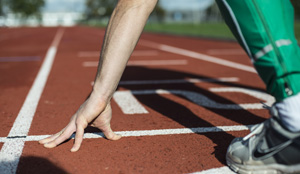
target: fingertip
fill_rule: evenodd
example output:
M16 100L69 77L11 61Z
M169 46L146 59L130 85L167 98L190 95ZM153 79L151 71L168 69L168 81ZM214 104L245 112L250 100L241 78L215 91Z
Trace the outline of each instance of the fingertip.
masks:
M41 144L45 144L50 142L52 137L49 137L42 139L38 141L40 145Z
M79 149L79 147L71 147L73 148L69 151L73 152L77 152Z
M114 140L118 140L122 138L122 136L118 134L115 134L113 141Z
M45 144L50 142L51 140L48 138L44 138L46 139L39 140L38 143L41 144Z
M122 136L118 134L112 133L107 136L106 137L107 139L115 141L115 140L119 140Z
M52 143L45 143L44 146L46 148L51 148L56 147L56 145Z

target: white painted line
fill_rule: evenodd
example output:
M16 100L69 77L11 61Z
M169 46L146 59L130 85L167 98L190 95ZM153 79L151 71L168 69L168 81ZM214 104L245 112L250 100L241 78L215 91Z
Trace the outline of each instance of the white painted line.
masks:
M53 47L57 48L61 40L64 33L64 29L60 28L57 32L51 45Z
M180 95L198 105L209 108L222 109L231 109L235 110L248 109L263 109L262 103L253 103L233 104L229 104L219 103L213 100L202 94L196 92L185 90L174 90L170 89L166 90L162 89L156 89L158 90L152 89L154 90L138 90L116 91L113 97L117 104L121 109L124 114L144 114L149 113L136 99L133 95L144 95L167 94L171 94ZM215 92L234 92L243 93L256 98L265 101L266 105L271 105L275 102L275 98L263 92L255 90L242 88L233 87L229 88L225 87L219 87L217 88L209 88L210 91Z
M6 141L6 137L0 137L0 142L5 142Z
M146 130L126 131L118 131L114 132L124 137L128 137L147 136L170 135L188 134L201 133L217 132L242 131L249 130L253 125L235 125L231 126L226 126L206 127L186 128L166 129L150 130ZM31 135L21 139L25 139L22 141L38 141L42 139L51 136L49 135ZM103 138L105 137L103 133L101 132L97 132L93 133L85 133L84 136L85 139ZM20 138L11 139L0 137L0 142L11 141L15 141L19 139ZM71 137L72 138L76 137L74 133Z
M43 91L45 85L53 63L59 42L62 36L64 31L63 29L59 29L56 34L54 40L51 45L47 52L45 59L35 80L30 90L20 111L9 133L8 137L27 136L33 118L41 95ZM12 139L7 140L2 147L0 154L0 163L5 162L0 167L0 171L4 173L16 173L17 168L20 156L21 156L24 145L24 139L21 138L16 141Z
M164 51L176 54L193 58L221 65L249 72L254 73L256 73L256 71L253 67L237 63L219 58L211 56L210 56L196 52L184 49L171 46L143 40L139 40L141 41L139 43L144 46L148 46L149 47L158 49Z
M134 52L130 55L133 56L155 56L159 55L159 51L155 50L135 50L137 51L132 51ZM100 55L100 51L80 51L82 52L78 52L78 57L99 57Z
M149 113L137 100L132 94L130 91L120 91L115 93L114 92L113 98L118 105L121 109L124 114L145 114Z
M119 84L122 85L137 85L154 84L170 84L187 83L194 83L211 82L235 82L239 81L239 78L233 77L224 77L220 78L215 78L217 79L209 78L211 79L205 78L198 78L182 79L158 80L145 80L127 81L120 81Z
M202 94L195 92L186 90L158 89L153 89L151 90L131 90L130 92L134 95L144 95L165 94L171 94L180 95L186 98L197 105L209 108L234 110L249 109L263 109L262 104L260 103L255 103L233 104L229 104L219 103L209 98ZM229 89L230 88L224 88L220 87L222 88L212 88L208 89L214 92L238 92L246 94L257 98L266 101L266 104L271 105L274 103L275 99L271 96L265 93L260 91L241 88L234 87ZM125 92L123 91L117 91L114 93Z
M245 51L241 49L211 49L207 50L208 55L209 54L216 55L247 55Z
M264 92L256 90L243 88L231 87L224 87L220 88L209 88L210 91L215 92L238 92L243 93L248 95L259 99L266 102L264 103L270 106L275 102L275 98L272 96ZM258 104L240 104L241 107L247 109L255 109L262 108L262 104L260 103L256 103Z
M233 172L233 171L228 168L230 167L225 166L224 167L216 168L214 168L198 172L192 173L190 174L235 174L235 172Z
M127 66L144 66L151 65L155 66L170 65L184 65L188 64L188 61L186 60L137 60L135 61L128 61ZM98 65L98 61L86 61L81 65L84 67L97 67Z

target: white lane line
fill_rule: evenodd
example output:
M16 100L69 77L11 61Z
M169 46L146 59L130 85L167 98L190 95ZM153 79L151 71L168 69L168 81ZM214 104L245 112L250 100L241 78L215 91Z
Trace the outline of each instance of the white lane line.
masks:
M144 114L149 113L136 99L133 95L152 95L169 94L180 95L185 98L200 106L211 108L220 109L231 109L235 110L248 109L263 109L262 103L255 103L233 104L228 104L220 103L202 94L196 92L185 90L174 90L170 89L166 90L162 89L158 89L156 90L142 90L120 91L116 91L113 98L124 114ZM275 102L275 98L263 92L255 90L240 88L224 88L220 87L218 88L209 88L210 91L215 92L230 92L243 93L261 100L265 100L266 105L271 105Z
M144 66L151 65L155 66L172 65L184 65L188 64L188 61L186 60L139 60L135 61L129 61L127 64L127 66ZM97 67L98 65L98 61L86 61L81 65L84 67Z
M208 55L209 54L216 55L247 55L245 51L241 49L211 49L207 50Z
M120 81L119 84L122 85L137 85L154 84L170 84L187 83L194 83L211 82L235 82L239 81L239 78L235 77L222 77L220 78L215 78L217 79L209 78L197 78L183 79L179 79L161 80L145 80L127 81Z
M121 91L114 93L113 98L118 105L121 109L124 114L145 114L149 113L137 100L130 91Z
M149 90L131 90L130 92L134 95L145 95L166 94L171 94L180 95L184 97L194 103L200 106L211 108L220 109L238 110L247 109L264 109L261 103L255 103L233 104L229 104L219 103L215 100L211 99L204 95L193 91L185 90L160 89L151 89ZM229 91L228 88L224 88L220 87L222 89L214 88L209 88L210 91L217 92L237 92L246 94L262 100L265 100L266 104L271 105L275 102L275 98L263 92L255 90L247 89L244 88L232 87ZM114 93L118 93L123 91L117 91Z
M64 29L59 29L56 34L54 39L50 47L47 52L45 59L35 80L30 90L20 111L9 133L8 137L25 137L27 136L33 118L41 95L43 91L45 85L53 63L59 42L64 32ZM0 163L5 162L0 167L0 171L4 173L16 173L17 168L20 156L21 156L24 145L24 138L17 139L16 142L14 139L8 138L5 142L0 152Z
M196 52L184 49L171 46L167 45L144 40L140 40L140 42L139 42L141 45L149 47L158 49L164 51L176 54L193 58L221 65L249 72L254 73L256 73L256 70L251 66L249 66L237 63L219 58L211 56L210 56Z
M231 87L224 87L220 88L209 88L209 91L216 92L238 92L243 93L261 100L266 102L265 103L265 104L271 106L275 102L275 98L272 96L264 92L256 90L243 88ZM241 107L245 109L256 109L263 108L261 103L257 103L255 104L240 104Z
M214 168L198 172L192 173L189 174L235 174L235 172L233 172L233 171L228 168L230 167L225 166L224 167L216 168Z
M135 52L134 50L131 56L155 56L159 55L159 51L155 50L136 50ZM100 51L80 51L82 52L78 52L78 57L99 57L100 55Z
M167 129L149 130L126 131L118 131L114 132L124 137L128 137L147 136L170 135L185 134L203 133L216 132L222 132L243 131L248 130L254 125L236 125L232 126L226 126L206 127L186 128ZM25 138L20 138L26 141L38 141L42 139L51 136L49 135L30 135L32 136L28 136ZM101 132L97 132L93 133L85 133L84 136L85 139L103 138L105 137L103 133ZM19 138L10 139L4 137L0 137L0 142L4 142L9 140L14 141L18 140ZM76 137L74 133L71 137L72 138Z

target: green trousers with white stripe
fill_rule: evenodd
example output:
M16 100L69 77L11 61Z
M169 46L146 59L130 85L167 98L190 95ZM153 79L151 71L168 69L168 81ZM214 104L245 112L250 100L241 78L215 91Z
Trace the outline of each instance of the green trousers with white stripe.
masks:
M300 50L294 35L294 10L289 0L218 0L216 1L227 24L237 39L240 44L244 49L252 60L257 72L265 83L267 88L267 92L274 96L277 102L300 92Z

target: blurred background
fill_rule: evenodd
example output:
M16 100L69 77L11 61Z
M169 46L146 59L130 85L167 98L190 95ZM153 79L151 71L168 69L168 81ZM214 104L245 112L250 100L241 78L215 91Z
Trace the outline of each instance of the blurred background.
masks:
M68 26L81 25L101 27L105 27L114 8L118 0L0 0L0 27L14 27L27 26L31 27L42 26ZM150 32L157 32L162 33L205 37L216 38L233 39L233 36L225 24L221 16L218 8L214 0L159 0L158 4L151 15L145 28L145 31ZM295 9L295 30L297 39L300 39L300 0L291 0Z

